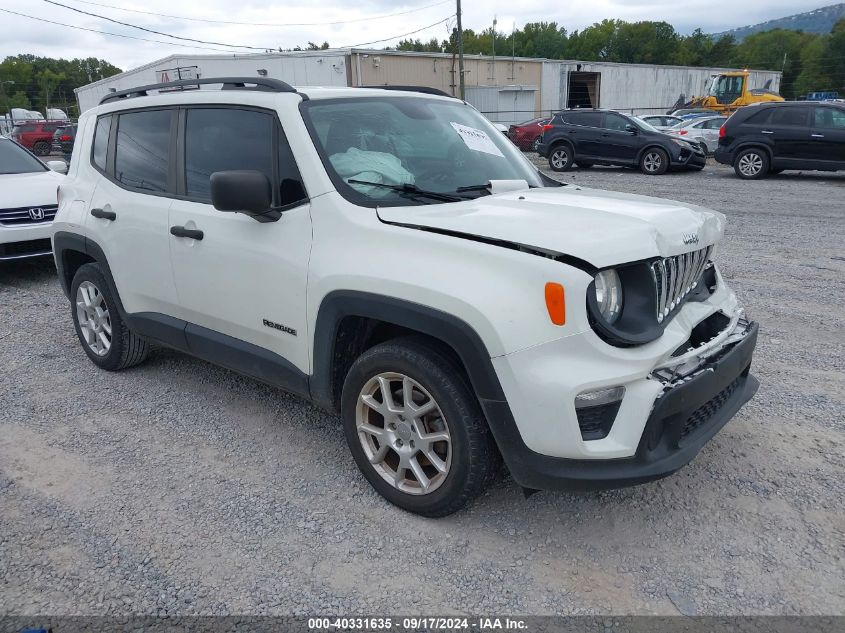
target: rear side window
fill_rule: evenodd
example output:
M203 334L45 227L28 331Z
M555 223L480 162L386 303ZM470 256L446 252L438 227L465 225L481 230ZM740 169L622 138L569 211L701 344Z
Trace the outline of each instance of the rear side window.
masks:
M771 109L767 109L756 112L746 119L744 123L748 124L757 125L763 125L769 122L772 111Z
M115 179L126 186L153 192L166 192L169 167L171 116L171 110L151 110L119 114L118 118L117 139L115 154Z
M796 108L794 107L783 107L773 109L771 120L771 125L796 126L807 126L808 122L808 109L803 107Z
M16 134L28 132L32 132L36 130L36 126L29 124L22 125L18 125L13 127L12 134Z
M280 182L279 198L282 205L290 204L305 198L299 173L290 148L283 134L279 134L279 147L276 155L280 176L278 181L274 173L274 128L276 124L275 117L268 113L245 109L223 108L196 108L188 110L185 131L185 175L186 193L190 198L210 203L210 177L214 172L234 170L251 170L263 172L271 183Z
M566 122L575 125L593 127L601 127L602 123L602 112L572 112L570 113L565 113L563 116Z
M92 159L95 166L102 171L106 171L106 159L112 116L108 115L97 120L93 144Z
M845 110L841 110L833 108L821 107L816 107L814 110L814 127L825 129L836 129L845 130Z

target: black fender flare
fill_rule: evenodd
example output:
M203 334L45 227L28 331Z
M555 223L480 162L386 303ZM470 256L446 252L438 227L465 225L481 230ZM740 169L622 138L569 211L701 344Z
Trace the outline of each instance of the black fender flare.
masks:
M334 346L340 324L343 319L351 316L368 318L409 329L434 338L449 346L457 355L465 367L477 396L481 399L504 400L504 395L485 345L475 330L464 321L455 316L431 307L410 301L363 291L337 290L326 295L320 305L315 323L313 342L313 369L310 382L311 397L316 403L333 410L332 370L335 351Z
M72 281L72 277L67 269L67 255L71 252L77 252L86 255L95 261L102 269L111 293L115 300L122 315L126 314L107 259L103 250L96 242L87 237L74 233L63 231L57 231L53 237L54 258L56 263L60 284L66 296L70 299L70 288Z

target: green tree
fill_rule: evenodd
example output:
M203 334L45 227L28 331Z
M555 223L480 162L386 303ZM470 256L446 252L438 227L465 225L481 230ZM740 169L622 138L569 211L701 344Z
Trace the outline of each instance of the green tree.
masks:
M769 31L756 33L746 38L736 48L733 64L740 67L783 71L781 86L781 94L787 98L795 98L799 93L796 89L796 80L802 69L802 51L821 36L819 35L781 29L773 29Z
M600 23L596 23L579 32L575 30L570 36L567 57L574 59L580 59L590 61L610 61L613 41L618 27L621 21L605 19Z

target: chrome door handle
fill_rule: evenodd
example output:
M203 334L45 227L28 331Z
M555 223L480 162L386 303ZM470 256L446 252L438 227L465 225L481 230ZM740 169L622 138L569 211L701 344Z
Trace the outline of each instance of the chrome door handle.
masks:
M773 131L767 130L761 130L761 133L764 134L773 134Z
M812 134L810 135L814 138L824 138L824 135L822 134Z

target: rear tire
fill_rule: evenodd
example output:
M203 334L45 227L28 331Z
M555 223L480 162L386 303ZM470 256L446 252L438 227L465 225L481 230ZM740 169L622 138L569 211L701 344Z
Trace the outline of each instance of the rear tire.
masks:
M346 439L358 468L374 488L391 503L405 510L427 517L442 517L459 510L484 491L499 469L500 457L480 407L463 372L445 355L426 342L415 338L402 338L382 343L368 350L354 362L345 379L341 399L341 412ZM387 405L385 393L390 393Z
M50 154L51 146L48 142L40 141L34 144L33 149L33 153L38 156L46 156Z
M756 148L751 148L742 151L737 155L734 164L735 174L742 179L759 179L765 176L769 173L770 162L768 156L764 150Z
M669 164L668 154L662 149L654 147L646 150L641 157L639 166L642 173L649 175L662 175L668 170Z
M80 267L74 276L71 286L72 316L75 329L84 351L95 365L109 371L121 370L139 364L145 360L149 351L149 344L130 330L122 318L104 275L98 265L89 263Z
M556 172L562 172L571 170L574 161L574 153L571 147L567 144L563 143L552 148L549 154L548 161L551 169Z

